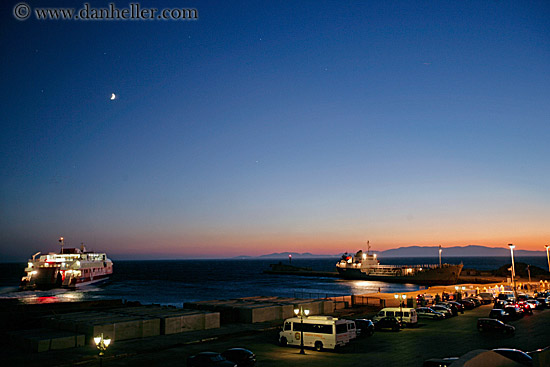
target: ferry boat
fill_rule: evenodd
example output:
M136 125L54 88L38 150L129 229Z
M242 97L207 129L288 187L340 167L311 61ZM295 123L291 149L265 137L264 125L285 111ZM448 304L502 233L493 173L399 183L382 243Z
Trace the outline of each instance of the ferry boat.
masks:
M463 266L463 264L456 265L444 264L434 265L381 265L376 254L370 254L370 245L368 250L365 254L361 249L355 255L343 254L341 259L336 265L337 270L341 277L345 279L364 280L372 280L397 283L407 283L431 285L443 285L456 284Z
M52 252L41 256L39 251L28 260L28 265L25 269L25 275L22 279L20 288L23 290L45 290L55 288L65 288L74 289L86 285L107 281L113 272L113 264L105 253L98 253L91 251L87 251L83 243L80 248L64 248L64 238L62 237L58 240L61 244L61 253L56 253Z

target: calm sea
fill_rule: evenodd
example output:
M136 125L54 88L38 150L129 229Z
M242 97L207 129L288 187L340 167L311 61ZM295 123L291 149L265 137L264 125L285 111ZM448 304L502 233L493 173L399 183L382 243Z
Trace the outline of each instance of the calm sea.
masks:
M306 297L323 297L327 295L339 295L362 294L379 291L390 293L420 290L421 286L410 284L396 284L381 282L344 280L336 278L287 276L262 274L262 270L269 269L269 265L279 260L165 260L163 261L115 261L114 274L110 282L101 286L92 286L76 291L61 290L43 291L18 291L19 282L24 272L25 263L0 263L0 298L17 298L24 302L52 302L77 300L122 299L129 301L138 301L144 304L157 304L181 306L184 302L205 300L226 299L255 296ZM449 263L463 263L465 268L473 268L481 270L493 270L510 263L510 257L465 257L443 259ZM338 258L332 259L293 259L292 265L309 267L321 271L334 271ZM387 258L382 260L383 264L403 265L439 263L437 258ZM516 257L516 262L521 262L547 269L547 257Z

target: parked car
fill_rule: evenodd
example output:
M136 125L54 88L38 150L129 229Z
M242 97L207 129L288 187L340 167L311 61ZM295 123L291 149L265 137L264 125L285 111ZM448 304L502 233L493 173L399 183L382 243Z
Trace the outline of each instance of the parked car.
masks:
M512 334L515 332L515 328L513 326L506 324L501 321L496 319L486 318L479 318L477 323L477 327L478 331L483 332L497 332L505 334Z
M479 296L482 300L482 303L485 304L489 304L493 302L495 298L492 293L484 292L480 293L479 292Z
M492 309L489 314L489 318L501 320L499 321L505 321L509 319L509 315L505 310L501 309Z
M463 307L462 303L455 301L449 301L447 302L451 305L457 306L456 307L459 313L464 313L464 305Z
M384 317L380 319L376 321L375 320L374 326L376 330L389 329L393 331L399 331L401 327L401 323L400 322L397 318L393 317Z
M512 304L506 300L501 300L497 299L494 304L493 307L493 308L500 309L504 309L507 305Z
M243 348L230 348L220 354L226 359L234 363L239 367L251 367L255 366L256 362L256 355L251 351L247 349Z
M417 314L419 318L432 319L438 320L446 318L445 317L445 315L441 313L436 311L429 307L420 307L416 309Z
M201 352L187 358L187 366L190 367L236 367L238 365L225 359L220 353L212 352Z
M542 305L543 309L544 307L549 308L550 306L550 297L538 297L537 300Z
M503 348L499 348L497 349L493 349L493 351L503 356L523 365L528 366L532 366L533 362L532 357L526 353L520 350L514 349Z
M362 337L371 336L374 334L374 324L371 320L365 319L356 319L355 321L357 329L357 333L358 337Z
M534 299L528 299L526 302L531 305L533 309L542 309L544 308L544 304L540 303L538 300Z
M470 300L466 300L464 299L457 302L461 303L463 305L464 309L469 310L473 309L475 308L475 304L474 301Z
M527 314L533 314L533 309L532 305L524 301L521 301L517 303L517 305L521 310L524 315Z
M452 315L453 316L457 316L459 311L456 305L453 304L449 302L439 302L435 305L438 306L442 306L447 308L451 311Z
M440 305L435 305L430 308L437 312L444 314L445 318L448 318L453 316L452 311L448 308L444 306Z
M473 296L465 298L466 300L470 300L474 302L476 306L477 307L482 305L482 301L481 297L476 296Z
M523 311L518 305L514 304L509 304L504 307L504 310L510 315L510 319L518 319L523 317Z

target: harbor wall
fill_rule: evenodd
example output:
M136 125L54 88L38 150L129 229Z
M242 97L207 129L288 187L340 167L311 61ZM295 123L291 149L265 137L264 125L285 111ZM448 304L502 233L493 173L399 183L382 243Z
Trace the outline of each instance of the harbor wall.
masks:
M43 318L41 324L46 328L84 334L86 343L90 343L94 337L101 334L113 340L125 340L172 334L190 331L211 329L220 327L220 320L219 313L199 310L189 310L157 306L142 306L138 307L118 308L109 311L89 312L79 312L48 316Z
M250 297L227 300L214 300L184 303L184 307L189 309L206 310L220 313L220 319L222 324L235 323L254 323L279 320L283 320L294 316L294 311L295 307L302 307L309 310L311 315L316 315L331 314L335 309L335 301L326 299L317 300L311 299L308 300L292 298L270 297L263 297Z

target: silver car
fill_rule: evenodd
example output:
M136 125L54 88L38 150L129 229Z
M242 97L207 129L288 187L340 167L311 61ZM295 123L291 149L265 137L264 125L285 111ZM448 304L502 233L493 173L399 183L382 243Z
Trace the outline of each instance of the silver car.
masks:
M438 320L443 319L446 317L443 313L436 311L433 309L429 307L420 307L415 309L419 318L434 319Z

